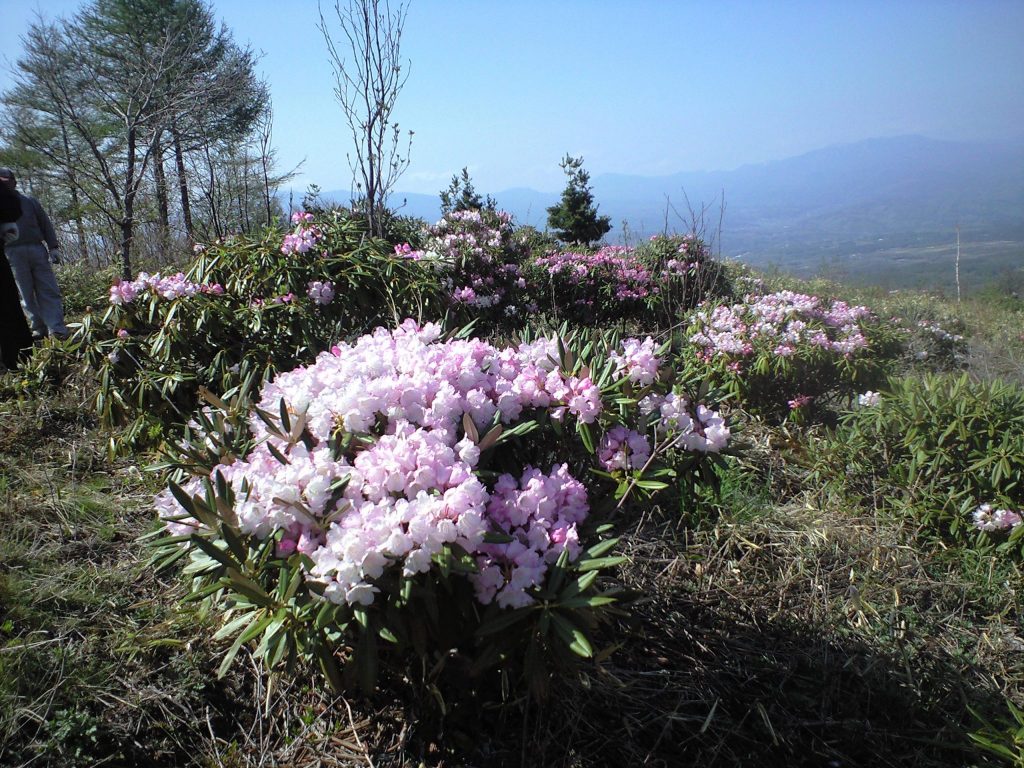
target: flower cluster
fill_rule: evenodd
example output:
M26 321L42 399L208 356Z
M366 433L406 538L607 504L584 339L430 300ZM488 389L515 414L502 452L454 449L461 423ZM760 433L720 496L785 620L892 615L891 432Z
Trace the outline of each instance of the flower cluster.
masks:
M669 259L660 273L663 280L671 278L675 276L685 275L689 274L692 270L699 268L699 262L681 261L677 259Z
M504 247L512 233L511 215L503 211L494 212L469 209L447 213L429 232L429 237L439 253L450 256L456 255L462 258L473 258L486 262L492 261L495 256L495 251Z
M649 241L657 254L657 262L660 266L660 276L663 281L682 276L688 276L700 269L705 260L709 258L710 254L706 244L692 232L681 236L653 235Z
M798 395L788 401L788 406L791 411L796 411L804 408L811 404L814 398L808 395Z
M659 293L660 289L652 278L652 273L636 256L634 249L621 246L605 246L595 253L557 252L535 259L534 264L569 289L568 294L576 305L591 306L603 300L612 300L619 303L635 302Z
M1007 531L1021 525L1024 521L1021 512L1005 509L995 509L992 504L983 503L973 513L973 526L979 530L989 532Z
M647 414L657 411L658 419L655 426L657 433L674 437L685 450L696 453L712 454L721 452L728 445L731 434L724 417L718 412L708 408L702 404L692 404L687 398L671 392L663 396L655 394L649 395L640 402L641 412Z
M112 305L123 306L131 303L141 295L148 293L167 300L193 296L199 293L217 295L222 295L225 289L219 284L202 284L191 282L180 272L174 275L164 277L159 273L152 275L141 271L134 281L119 280L112 285L109 292L109 300Z
M471 210L451 211L426 231L426 243L424 251L416 251L408 243L395 246L396 255L413 260L427 260L443 273L442 281L453 305L484 310L501 306L514 306L519 293L525 286L519 267L525 256L524 248L516 242L510 214L501 211Z
M309 283L307 293L310 299L315 303L321 305L329 305L335 296L335 287L332 281L326 281L314 280Z
M267 306L291 304L295 303L296 294L289 292L284 294L269 298L257 297L253 298L250 303L250 308L258 309Z
M655 347L653 339L649 336L642 341L635 339L627 339L623 343L621 352L615 351L611 353L610 358L616 365L616 373L618 377L626 376L630 381L643 386L651 385L657 376L661 360L655 355Z
M480 295L471 287L465 286L454 290L451 294L451 299L454 304L464 304L470 306L482 308L488 308L497 304L499 300L499 295Z
M394 246L394 251L395 255L401 258L417 261L424 259L426 256L425 252L420 250L414 250L408 242Z
M734 280L737 284L747 286L753 293L763 293L766 286L764 279L750 275L741 275L734 278Z
M609 431L603 438L597 450L598 461L603 468L608 471L620 470L641 469L651 456L651 446L649 440L643 435L620 425Z
M579 322L590 323L597 319L620 320L626 316L648 326L655 317L668 324L676 322L680 313L691 309L706 297L732 293L720 270L709 268L712 264L710 251L698 235L690 235L656 236L634 247L606 246L594 251L549 251L532 259L527 267L534 295L544 311Z
M722 305L697 312L691 340L702 348L705 359L717 357L742 357L752 355L758 345L770 345L774 355L782 358L795 355L800 345L809 345L839 355L850 356L867 347L868 342L860 326L860 321L871 316L867 308L836 301L827 306L817 297L785 291L759 296L747 295L742 302L728 306Z
M568 550L569 560L578 558L580 548L577 526L588 516L589 508L585 486L569 474L567 464L553 467L549 475L529 466L519 480L508 474L501 475L496 483L487 506L487 516L490 523L513 540L507 543L483 544L476 559L479 572L472 577L478 600L485 605L493 601L502 607L520 607L533 602L527 591L542 584L548 566L556 561L564 550Z
M939 341L957 343L962 342L965 338L961 335L951 333L935 322L926 320L922 320L917 323L919 329L923 332L930 335Z
M576 525L587 516L586 492L562 464L546 475L530 467L518 478L506 474L489 490L474 472L481 448L459 431L467 417L481 430L496 420L509 424L528 409L549 408L564 419L566 413L591 423L603 409L598 388L588 379L565 375L553 361L558 344L547 339L504 351L478 340L438 342L440 328L407 322L392 333L383 329L323 354L310 366L280 375L263 389L261 407L273 411L283 397L312 436L312 447L283 440L255 418L250 427L264 441L244 460L217 467L238 498L236 513L242 531L261 537L280 535L279 551L302 551L312 562L311 574L326 584L325 597L336 602L368 604L374 600L375 580L392 564L408 575L425 572L445 545L456 545L477 559L481 571L472 577L481 601L517 606L530 601L529 588L539 583L549 565L566 546L576 554ZM338 433L363 434L381 432L358 451L336 456L330 439ZM180 515L167 492L156 503L165 519ZM506 545L484 544L487 531L507 532L514 540ZM172 530L181 531L195 521L171 520ZM288 460L284 465L274 456L271 445Z
M879 404L881 400L881 396L880 393L869 390L858 396L858 404L867 407L871 407Z
M531 603L549 568L564 552L572 562L581 553L578 527L590 514L587 489L565 463L494 474L480 471L481 453L501 445L500 426L507 430L527 420L598 430L591 453L606 472L637 473L646 470L654 451L649 437L626 425L622 409L608 409L586 365L565 368L564 342L548 337L502 349L478 339L441 339L440 327L408 320L395 330L380 329L321 354L313 364L280 374L262 388L257 413L248 424L257 446L245 457L217 466L208 478L195 478L183 487L191 496L219 474L233 496L233 515L241 532L264 540L272 538L280 558L299 552L309 577L323 586L323 598L341 605L373 605L386 572L409 578L426 573L451 552L464 553L477 568L468 575L478 602L513 608ZM627 339L607 354L614 364L604 368L609 392L618 392L623 378L645 387L635 425L688 450L704 454L720 452L729 442L729 430L720 414L674 393L651 392L660 364L652 339ZM200 524L182 511L170 490L157 497L156 506L173 535L198 531ZM280 429L264 420L285 408Z
M287 255L298 253L303 254L308 252L324 239L324 234L318 227L312 226L313 214L306 212L299 211L294 213L291 218L292 223L296 225L294 231L284 236L280 251Z

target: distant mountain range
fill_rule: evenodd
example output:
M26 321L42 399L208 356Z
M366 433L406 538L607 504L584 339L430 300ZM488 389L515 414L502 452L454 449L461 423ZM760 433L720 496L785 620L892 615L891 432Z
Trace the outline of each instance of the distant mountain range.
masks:
M687 202L698 212L706 204L705 229L717 238L720 203L724 199L720 252L758 266L776 265L785 270L807 275L822 271L862 281L898 285L920 282L931 262L947 257L959 225L967 264L983 250L985 263L975 265L989 279L1001 270L1019 271L1024 280L1024 141L986 144L941 141L914 136L875 139L813 151L796 157L719 172L683 173L654 177L602 173L591 180L601 213L611 216L614 227L607 240L639 239L664 230L687 231L691 222ZM547 209L560 195L517 187L492 194L501 208L512 212L518 221L544 228ZM395 193L392 201L406 213L434 221L440 215L437 195ZM347 193L327 192L326 199L346 199Z

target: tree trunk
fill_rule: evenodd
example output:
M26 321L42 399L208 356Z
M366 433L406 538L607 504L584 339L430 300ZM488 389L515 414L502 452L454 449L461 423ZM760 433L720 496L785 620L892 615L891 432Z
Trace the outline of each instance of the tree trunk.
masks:
M270 181L270 151L272 118L268 112L266 119L266 123L261 132L260 139L260 163L262 174L262 193L266 217L265 225L269 227L272 223L272 215Z
M76 235L79 251L79 257L84 263L88 263L88 248L83 219L78 187L77 178L71 158L70 143L64 118L63 112L59 112L59 117L65 158L66 176L71 195L76 231Z
M182 213L187 239L192 240L194 235L189 197L187 177L180 135L176 129L172 128L171 131L175 156L176 170L178 177Z
M250 155L248 149L243 149L242 160L243 173L242 186L242 197L243 201L242 212L242 223L243 231L247 234L251 232L251 225L249 216L250 200L250 192L249 188L251 168L250 165Z
M163 157L163 151L159 134L154 137L152 149L154 181L156 193L158 213L158 227L161 253L165 257L169 249L170 237L169 199Z
M205 144L204 151L207 167L209 182L207 194L210 207L210 214L216 237L219 241L224 235L220 220L220 207L217 194L216 185L216 177L214 163L210 150L209 144Z
M75 212L74 220L76 232L76 239L78 244L79 256L83 263L88 263L89 257L88 240L86 236L84 221L81 211L81 205L76 184L72 180L69 184L71 192L72 202Z
M122 261L122 278L129 281L133 278L131 258L131 251L134 223L134 201L136 190L135 175L136 153L136 135L134 129L130 129L128 133L127 150L127 165L125 179L125 193L123 215L120 222Z

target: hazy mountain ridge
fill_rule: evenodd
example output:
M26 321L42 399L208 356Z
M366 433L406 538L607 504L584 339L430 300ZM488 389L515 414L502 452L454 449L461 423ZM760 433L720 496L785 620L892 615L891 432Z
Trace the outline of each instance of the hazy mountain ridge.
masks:
M645 237L667 228L681 232L688 228L687 197L694 208L710 204L706 224L711 231L718 228L719 202L724 198L721 252L761 265L773 263L785 269L805 274L818 270L823 262L846 259L897 248L924 248L953 242L958 225L964 241L999 243L1000 266L1013 265L1015 252L1024 257L1024 140L1004 143L973 143L942 141L916 136L900 136L829 147L778 161L746 165L729 171L685 172L655 177L602 173L591 180L601 214L610 215L614 227L607 239L621 242L626 221L631 237ZM558 201L559 194L517 187L492 193L501 208L512 212L519 222L544 228L547 207ZM440 213L438 195L398 192L391 199L406 214L436 221ZM346 199L347 193L327 192L325 199Z
M731 225L795 227L822 217L869 206L881 210L897 205L902 228L919 229L922 225L955 228L957 216L979 221L1024 221L1024 145L988 145L945 142L910 136L868 141L818 150L788 159L715 173L683 173L657 178L604 175L594 178L595 195L609 209L617 209L628 201L635 210L642 201L645 209L657 202L662 210L666 193L681 203L684 189L691 201L716 201L724 194L727 209L725 227L727 233Z

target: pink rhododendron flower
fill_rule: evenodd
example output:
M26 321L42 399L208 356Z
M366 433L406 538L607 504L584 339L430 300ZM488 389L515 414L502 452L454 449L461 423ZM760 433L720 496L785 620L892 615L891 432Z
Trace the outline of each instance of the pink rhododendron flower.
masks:
M801 344L818 347L836 354L849 356L867 347L868 343L858 323L871 315L865 307L848 305L838 300L826 307L819 298L789 291L782 291L774 294L744 296L744 301L730 306L722 305L696 312L695 329L690 338L692 342L702 347L708 359L719 357L743 357L753 354L758 344L768 345L776 356L789 357L798 353Z
M307 294L314 303L321 305L326 305L331 303L335 296L335 290L333 282L327 281L319 281L315 280L310 282L308 286Z
M650 457L651 451L651 445L646 437L634 431L621 426L616 426L603 437L597 451L598 460L601 466L608 471L638 469L642 469Z
M881 399L881 394L870 390L858 396L858 401L859 405L869 407L874 406L880 403Z
M325 585L324 599L341 603L370 605L378 592L374 581L392 566L409 575L426 572L445 546L455 545L474 557L481 571L472 578L479 600L506 606L525 605L562 550L578 556L577 526L588 513L585 487L561 464L546 474L528 466L520 476L502 475L490 490L475 473L481 448L462 431L467 416L482 430L496 419L509 423L527 408L560 407L580 420L593 420L601 410L600 390L587 378L565 377L551 358L558 344L549 338L502 351L480 340L440 340L440 327L409 321L391 332L381 329L324 353L312 365L281 374L263 388L259 407L275 412L282 398L304 420L311 442L291 444L271 434L261 420L254 417L249 427L261 442L244 458L216 468L235 492L237 521L243 532L262 538L278 535L275 551L282 557L301 551L311 561L310 575ZM335 458L329 440L339 429L358 434L383 425L383 432L351 457ZM181 512L167 490L156 501L166 520ZM626 441L634 461L644 460L645 439L631 434ZM514 539L508 544L484 543L487 531L502 531ZM195 529L192 521L167 520L176 531ZM289 460L283 465L270 450L271 445ZM199 492L199 481L190 481L189 492Z
M146 293L168 300L194 296L198 293L210 293L218 295L223 294L223 287L218 284L200 284L189 281L182 272L165 277L158 274L151 275L143 271L132 281L119 280L110 288L110 304L121 306L131 303L140 296Z
M553 468L548 476L529 466L518 480L507 473L498 479L487 507L488 516L500 530L514 538L509 544L481 544L482 553L477 559L479 573L471 578L476 588L478 600L486 605L495 600L500 607L520 607L534 601L527 590L542 584L548 567L568 548L570 561L579 555L579 541L576 525L586 519L589 509L585 487L569 474L565 464Z
M405 244L396 245L394 249L395 255L400 256L398 257L417 261L422 260L425 256L423 251L413 249L409 243L403 243Z
M719 412L711 410L702 404L698 404L696 410L696 416L692 430L683 436L683 445L687 450L705 453L718 453L726 447L730 438L730 431L724 419Z
M985 503L979 506L973 513L973 525L979 530L989 532L1007 531L1022 524L1022 518L1021 513L1007 509L995 509L992 504Z
M618 377L625 376L632 382L645 386L652 384L657 377L660 361L655 354L655 345L653 339L649 336L641 342L637 339L627 339L622 342L622 352L614 351L609 357L616 365L616 373Z

